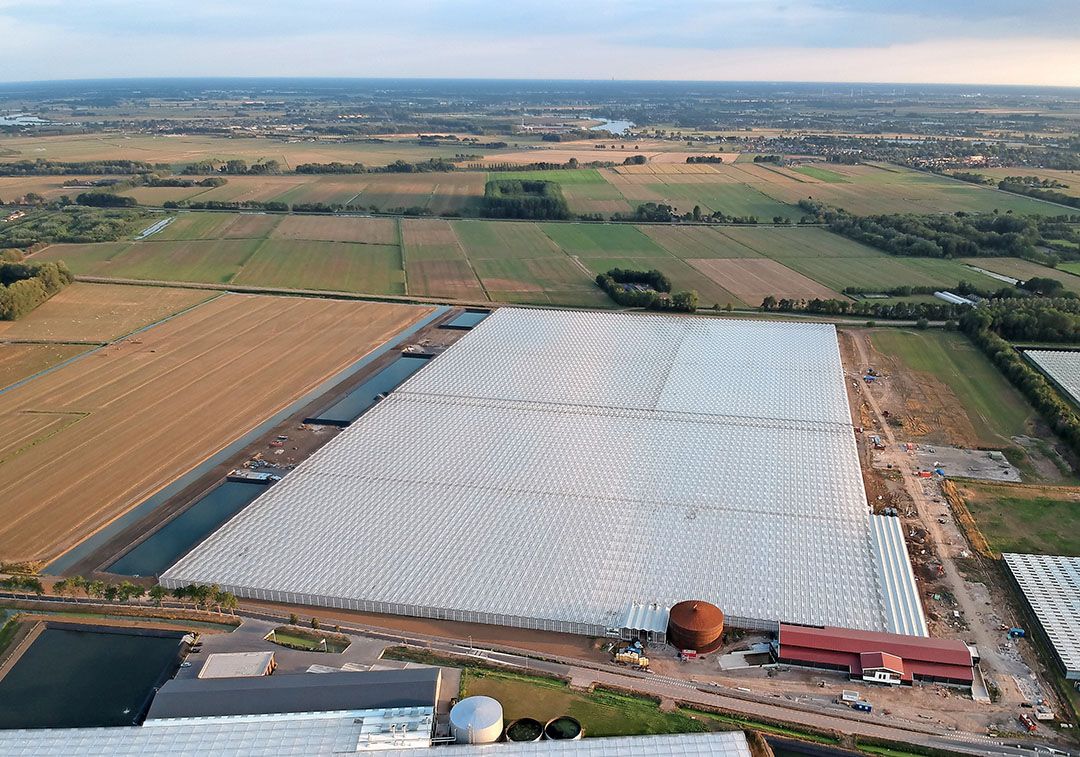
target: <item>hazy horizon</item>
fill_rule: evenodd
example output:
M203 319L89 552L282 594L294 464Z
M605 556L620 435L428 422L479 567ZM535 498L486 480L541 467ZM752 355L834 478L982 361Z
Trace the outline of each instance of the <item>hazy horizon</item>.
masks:
M491 78L492 71L510 80L581 80L844 83L1080 86L1080 14L1071 0L1045 0L1030 8L1007 0L955 0L944 5L930 0L814 0L793 5L745 0L673 0L662 7L636 0L573 3L557 0L498 3L487 0L403 0L390 6L365 1L313 0L301 7L274 0L238 0L225 4L163 0L151 4L129 0L98 0L92 4L44 0L32 4L0 0L0 79L10 83L85 79L182 77Z

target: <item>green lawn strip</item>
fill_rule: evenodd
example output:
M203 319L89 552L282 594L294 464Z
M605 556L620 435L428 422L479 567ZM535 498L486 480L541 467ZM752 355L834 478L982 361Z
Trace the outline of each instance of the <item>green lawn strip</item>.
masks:
M96 269L94 273L116 277L169 281L220 283L229 283L264 240L258 239L220 239L214 240L137 242Z
M584 169L565 169L493 172L488 175L488 180L533 180L554 182L563 185L596 184L608 184L606 180L597 169L588 168ZM543 161L543 152L537 152L537 162ZM602 160L604 156L598 156L598 160Z
M568 254L582 258L593 257L646 257L667 255L666 251L636 227L628 225L578 223L574 224L539 223L540 230L548 236L556 245Z
M257 252L244 262L243 268L236 274L231 283L259 286L338 291L349 291L382 294L404 294L405 290L400 247L396 245L381 245L338 242L314 242L299 240L269 239L261 242Z
M832 171L812 166L799 166L792 169L794 171L828 183L851 183L850 179Z
M755 730L768 734L788 737L800 740L829 745L838 745L841 741L836 737L754 720L734 715L725 714L694 708L681 707L677 710L699 719L704 718L728 725L733 727L725 730Z
M1080 556L1080 496L1076 489L1064 489L1057 492L1051 487L1031 489L1001 485L966 483L963 487L975 494L966 498L968 508L991 547L994 551Z
M18 614L9 617L0 629L0 659L14 638L19 628Z
M81 244L54 244L33 254L30 260L37 261L64 261L74 274L92 275L106 272L110 261L120 255L134 244L129 241Z
M1011 446L1010 437L1028 433L1030 423L1035 417L1034 412L1024 399L977 348L962 335L948 332L889 329L873 332L872 341L877 349L902 361L912 370L931 374L951 388L970 419L982 443L988 446Z
M590 692L574 691L564 681L471 668L465 668L462 677L462 696L484 695L493 697L503 705L506 722L523 717L530 717L543 723L560 716L569 715L581 723L587 737L702 732L708 729L699 719L681 712L662 713L656 700L598 688Z
M219 238L218 232L234 218L233 214L216 212L185 212L177 214L175 219L161 230L148 238L157 241L211 239Z

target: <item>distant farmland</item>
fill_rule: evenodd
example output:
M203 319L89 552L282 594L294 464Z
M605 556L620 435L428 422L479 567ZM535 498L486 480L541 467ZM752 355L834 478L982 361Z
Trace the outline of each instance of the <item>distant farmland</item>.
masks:
M0 558L14 561L52 558L125 512L168 483L427 313L430 308L311 299L223 295L171 320L140 333L138 339L120 341L0 395ZM0 345L0 361L10 345ZM35 366L23 361L23 372Z
M162 231L144 240L85 245L54 245L34 255L37 259L66 261L77 274L162 281L183 281L427 297L474 302L484 301L610 307L614 304L594 285L595 275L614 267L662 270L678 289L697 290L702 306L759 306L764 286L777 298L830 297L850 286L873 290L903 285L953 288L962 279L991 290L1001 283L952 260L894 257L818 228L802 226L690 226L386 218L182 212ZM743 264L707 262L739 259L773 261Z

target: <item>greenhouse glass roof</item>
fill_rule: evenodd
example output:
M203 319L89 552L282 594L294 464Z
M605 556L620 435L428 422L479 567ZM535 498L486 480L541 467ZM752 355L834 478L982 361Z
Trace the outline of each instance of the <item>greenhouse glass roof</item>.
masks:
M852 429L836 334L831 325L504 308L498 310L163 575L165 584L216 583L245 597L589 633L616 626L633 604L670 606L689 597L714 602L735 622L774 623L779 621L925 634L909 564L879 554L889 540L873 538ZM916 602L892 597L898 588Z

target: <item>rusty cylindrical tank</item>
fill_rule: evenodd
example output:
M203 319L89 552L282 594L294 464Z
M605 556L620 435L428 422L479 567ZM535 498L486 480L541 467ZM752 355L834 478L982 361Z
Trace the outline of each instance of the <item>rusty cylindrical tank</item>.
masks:
M711 652L721 645L724 625L724 613L713 604L699 600L689 600L674 605L671 609L669 615L668 642L679 649L695 650L701 653Z

